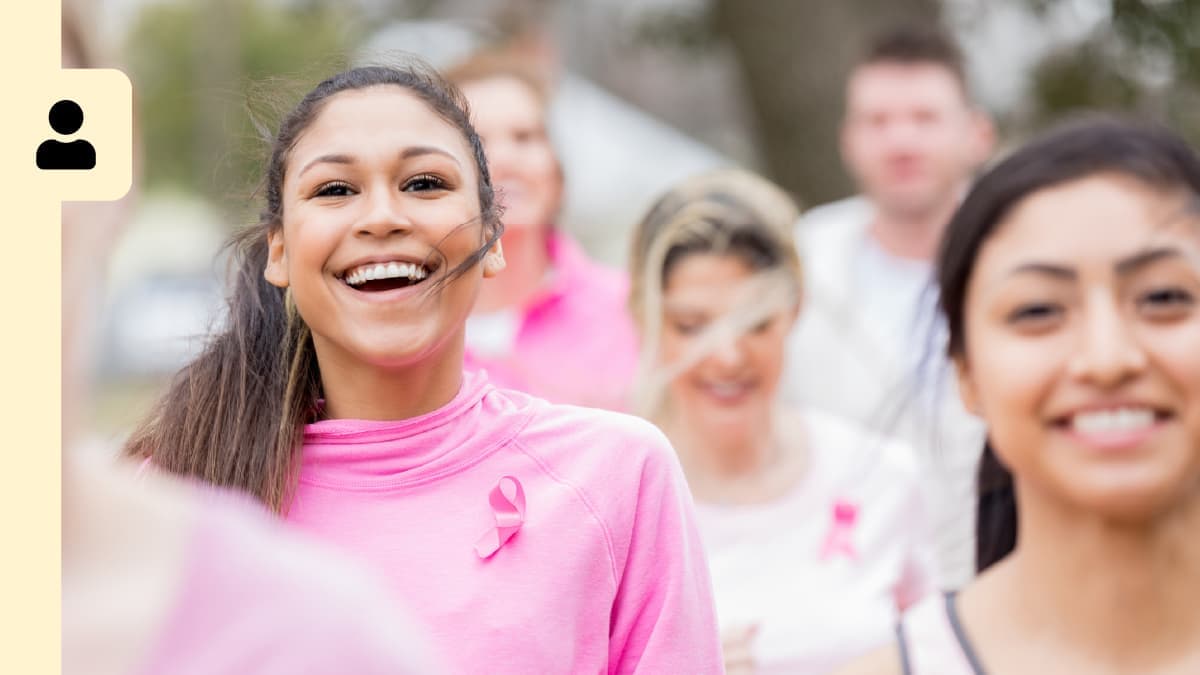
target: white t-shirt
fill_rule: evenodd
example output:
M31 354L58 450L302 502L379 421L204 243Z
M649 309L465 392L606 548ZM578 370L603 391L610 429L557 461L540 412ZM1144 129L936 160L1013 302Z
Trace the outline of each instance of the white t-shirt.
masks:
M975 473L984 438L984 423L961 406L951 362L945 358L946 328L936 311L937 293L932 287L933 264L891 256L869 235L874 209L864 198L856 197L813 209L797 226L797 236L805 269L804 303L798 323L789 340L789 353L780 395L790 403L839 415L886 436L898 438L914 449L922 467L920 471L938 549L939 572L937 582L942 589L960 588L974 572Z
M936 290L930 287L932 279L932 264L928 261L899 258L884 251L868 233L863 239L854 260L854 287L866 291L858 297L860 315L873 326L877 334L899 337L906 345L898 351L910 359L909 367L915 366L919 357L925 350L929 331L936 313Z
M861 431L851 423L825 413L807 411L804 418L808 436L808 465L805 475L790 493L769 504L730 506L696 503L698 523L709 561L721 630L758 624L752 649L758 673L824 673L892 640L899 611L933 590L934 552L929 542L915 459L907 447Z

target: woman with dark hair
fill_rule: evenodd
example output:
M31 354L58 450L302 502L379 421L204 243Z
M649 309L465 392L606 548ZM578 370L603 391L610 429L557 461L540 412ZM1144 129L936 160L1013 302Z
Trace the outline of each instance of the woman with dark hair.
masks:
M133 436L129 449L164 470L247 491L293 524L359 555L387 574L397 595L431 627L435 645L456 672L718 672L720 660L707 568L698 544L687 487L669 445L653 426L627 415L547 403L524 394L494 388L481 373L463 372L464 326L482 281L504 268L498 215L482 147L458 92L431 72L417 68L361 67L330 77L306 95L281 124L266 170L266 206L258 224L239 238L227 327L176 379L155 413Z
M853 672L960 673L1200 673L1200 495L1200 159L1181 139L1166 130L1101 119L1073 123L1029 144L985 174L950 222L939 256L940 301L965 404L988 422L988 440L980 470L978 579L959 594L925 600L907 613L900 624L898 646L861 663Z
M89 344L97 289L102 287L106 264L137 196L132 193L118 202L64 202L61 216L62 305L61 606L61 673L96 675L292 675L296 673L384 675L437 672L420 629L380 592L385 586L379 575L283 526L246 500L163 475L136 475L135 469L88 445L84 436ZM64 2L62 10L62 67L70 69L110 65L92 41L86 9L77 2Z

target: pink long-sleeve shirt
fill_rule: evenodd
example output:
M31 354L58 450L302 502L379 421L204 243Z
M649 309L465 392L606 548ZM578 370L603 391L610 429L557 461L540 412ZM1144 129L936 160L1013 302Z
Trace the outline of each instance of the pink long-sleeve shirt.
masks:
M436 648L457 672L718 673L722 666L709 574L693 517L693 506L672 448L656 428L637 418L599 410L550 404L526 394L494 388L483 373L467 372L460 392L449 404L424 416L397 422L328 419L306 427L299 485L287 518L294 524L354 552L383 571L406 606L427 622Z
M629 409L629 396L637 361L638 338L627 307L629 281L623 272L591 262L577 243L562 233L552 232L547 242L552 271L541 292L523 308L507 317L493 316L491 322L474 315L468 323L467 367L485 369L496 386L528 392L556 403L568 403L623 411ZM510 332L491 353L486 353L475 338L483 323L494 323L502 317L510 326L497 332Z

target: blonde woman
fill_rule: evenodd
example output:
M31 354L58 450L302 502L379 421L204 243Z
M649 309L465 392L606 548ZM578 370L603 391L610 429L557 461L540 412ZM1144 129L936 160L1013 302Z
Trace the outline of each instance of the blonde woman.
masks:
M709 556L728 672L821 673L890 640L898 613L929 591L933 556L927 545L915 463L907 448L869 435L845 421L817 411L784 409L776 402L786 338L801 309L801 266L791 234L797 208L778 187L746 171L726 170L694 177L659 199L635 232L631 306L642 337L637 388L638 410L662 428L678 452L697 505L701 539Z

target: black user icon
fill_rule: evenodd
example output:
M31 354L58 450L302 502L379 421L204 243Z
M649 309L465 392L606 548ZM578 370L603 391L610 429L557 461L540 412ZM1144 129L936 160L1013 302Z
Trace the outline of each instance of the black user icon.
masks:
M94 147L87 140L80 140L65 142L49 139L39 145L36 155L36 164L39 169L50 170L90 170L96 166L96 155ZM49 122L54 131L65 136L76 133L83 125L83 111L77 103L71 100L64 99L54 103L49 112Z

